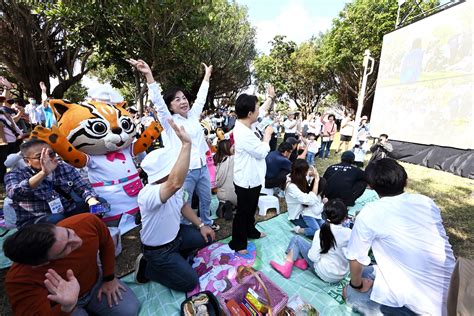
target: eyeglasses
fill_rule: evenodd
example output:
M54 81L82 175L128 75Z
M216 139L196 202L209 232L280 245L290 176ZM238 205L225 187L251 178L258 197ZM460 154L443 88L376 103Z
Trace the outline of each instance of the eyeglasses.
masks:
M48 155L51 158L55 158L57 156L56 152L52 151L50 151L49 150ZM41 158L41 156L37 157L25 157L23 158L34 160L40 160Z

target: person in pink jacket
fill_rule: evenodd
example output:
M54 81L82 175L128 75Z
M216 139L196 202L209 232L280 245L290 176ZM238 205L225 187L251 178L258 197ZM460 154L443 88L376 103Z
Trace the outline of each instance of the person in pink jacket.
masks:
M335 121L335 115L331 114L325 113L321 119L322 124L323 124L322 128L321 137L321 147L319 153L319 158L323 158L328 159L330 152L330 148L332 144L335 135L337 131L337 127Z

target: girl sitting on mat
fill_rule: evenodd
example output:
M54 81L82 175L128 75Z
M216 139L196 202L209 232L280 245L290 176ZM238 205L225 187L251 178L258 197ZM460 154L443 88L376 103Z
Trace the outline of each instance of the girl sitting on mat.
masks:
M349 228L343 227L342 224L347 215L347 208L341 199L335 199L327 202L324 206L324 214L326 218L325 222L321 227L319 234L315 234L312 244L306 239L300 236L293 236L286 251L287 254L285 263L281 265L273 261L270 261L271 266L278 272L286 278L290 278L293 266L298 268L304 270L309 266L313 268L315 272L323 281L333 283L341 281L349 271L349 262L345 256L345 251L347 247L351 232Z
M316 169L312 167L309 173L310 167L307 161L303 159L296 159L292 166L291 172L285 190L285 198L287 205L289 220L297 226L293 229L296 233L304 235L311 238L324 222L321 216L323 209L322 193L324 189L326 182L324 178L320 178ZM314 177L312 185L308 185L307 175Z

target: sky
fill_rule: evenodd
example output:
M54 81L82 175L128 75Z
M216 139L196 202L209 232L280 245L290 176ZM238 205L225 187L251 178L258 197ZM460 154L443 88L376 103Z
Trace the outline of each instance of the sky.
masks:
M236 0L237 4L247 5L250 23L257 28L257 40L256 44L257 50L261 53L268 53L270 49L270 45L268 42L272 40L275 35L286 35L288 40L292 40L298 44L309 39L320 32L324 32L330 28L332 21L350 0Z
M344 8L345 4L352 1L346 0L236 0L237 3L246 6L248 10L249 19L252 25L256 27L257 33L256 47L259 53L269 53L270 47L269 41L273 39L275 35L286 35L288 40L292 40L298 44L309 39L320 32L324 32L330 28L333 18L337 17L339 12ZM85 76L81 82L88 88L98 85L97 79ZM111 88L109 84L104 85Z

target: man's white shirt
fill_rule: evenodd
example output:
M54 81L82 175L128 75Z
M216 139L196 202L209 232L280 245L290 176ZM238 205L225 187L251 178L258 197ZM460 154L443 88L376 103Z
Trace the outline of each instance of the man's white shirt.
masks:
M349 242L347 257L351 260L355 260L364 265L371 263L368 254L371 247L377 262L375 279L371 295L371 300L387 306L398 307L406 306L411 310L419 314L440 315L446 315L446 300L450 279L455 263L455 259L445 231L439 209L431 199L422 195L405 193L400 195L391 197L384 197L365 206L357 217Z

